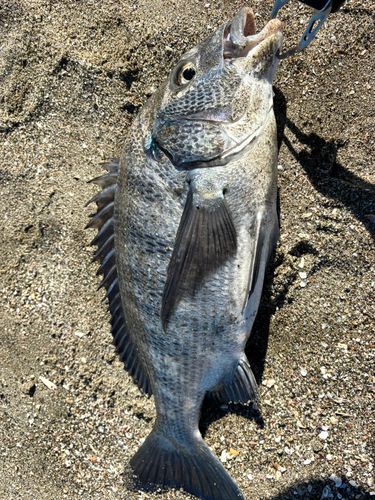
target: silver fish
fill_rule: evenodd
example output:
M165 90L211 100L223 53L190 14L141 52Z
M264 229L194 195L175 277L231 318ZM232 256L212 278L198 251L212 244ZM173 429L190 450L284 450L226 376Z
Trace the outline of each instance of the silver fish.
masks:
M102 262L98 273L104 273L102 284L107 290L114 343L126 369L143 393L154 394L157 416L153 430L130 462L139 486L147 489L154 486L182 488L203 500L229 500L243 498L236 484L202 439L198 425L203 398L208 395L221 402L246 403L256 396L257 386L244 351L259 305L266 264L278 236L278 222L276 210L277 144L272 85L282 44L282 22L271 20L260 33L256 35L254 16L250 9L242 8L233 19L196 47L184 54L166 81L139 112L130 129L120 161L112 160L105 165L109 173L93 180L104 189L90 201L98 203L98 212L87 226L100 229L93 243L99 247L95 257Z

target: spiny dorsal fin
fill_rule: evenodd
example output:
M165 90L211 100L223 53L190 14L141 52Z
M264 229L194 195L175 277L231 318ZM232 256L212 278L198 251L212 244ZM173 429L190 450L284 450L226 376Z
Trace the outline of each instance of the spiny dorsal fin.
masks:
M169 319L180 301L184 296L194 297L203 284L207 277L224 265L237 251L237 236L235 227L224 196L215 198L195 197L190 188L178 230L175 244L168 270L167 278L162 301L162 321L165 329Z
M97 274L105 274L99 288L104 286L107 291L105 298L108 298L113 338L113 342L126 369L134 381L143 392L151 395L152 391L148 376L133 346L125 323L117 275L117 270L115 261L114 230L113 218L115 191L118 175L119 160L114 158L101 164L109 173L89 181L100 186L103 190L89 200L88 204L93 202L97 203L98 211L86 227L98 229L98 233L91 244L99 246L93 260L99 260L101 264Z

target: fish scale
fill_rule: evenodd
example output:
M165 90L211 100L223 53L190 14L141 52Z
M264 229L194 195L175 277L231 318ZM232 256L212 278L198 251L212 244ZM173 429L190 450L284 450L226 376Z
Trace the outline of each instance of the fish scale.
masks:
M272 82L277 66L276 55L282 45L282 24L276 20L270 21L260 34L255 34L255 19L250 9L244 8L226 25L182 57L168 79L143 107L130 128L120 160L112 160L105 165L109 173L94 180L103 190L89 201L97 202L98 212L87 226L100 230L93 243L100 246L94 257L102 262L98 272L105 274L101 284L107 289L114 342L126 369L143 392L154 395L157 417L152 431L130 462L137 486L147 490L158 486L182 488L203 500L234 500L243 497L228 473L204 442L199 431L199 420L203 400L207 395L220 403L246 403L257 396L257 385L244 351L259 305L267 261L278 237L278 223L276 210L277 136L272 104Z

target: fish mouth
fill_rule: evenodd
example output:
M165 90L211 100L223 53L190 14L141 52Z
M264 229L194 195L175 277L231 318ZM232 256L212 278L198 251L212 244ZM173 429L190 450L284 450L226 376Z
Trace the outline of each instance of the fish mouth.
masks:
M260 50L260 46L273 35L282 34L283 30L283 23L277 19L273 19L267 23L260 33L256 33L255 15L250 8L245 7L237 13L232 22L227 24L224 30L223 41L223 57L225 64L234 59L247 58L251 54ZM280 36L280 46L281 44L282 36Z

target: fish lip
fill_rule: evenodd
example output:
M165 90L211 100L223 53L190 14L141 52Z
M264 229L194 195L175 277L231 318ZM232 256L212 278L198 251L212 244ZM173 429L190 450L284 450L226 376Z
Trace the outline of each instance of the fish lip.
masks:
M248 57L257 48L270 37L279 33L283 33L284 26L281 20L275 19L270 20L259 33L256 33L255 22L255 17L253 12L250 8L246 7L238 12L231 23L227 24L224 30L223 39L223 55L224 63L234 60Z

